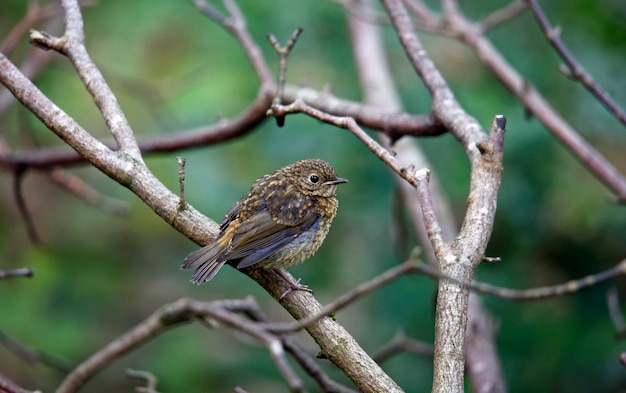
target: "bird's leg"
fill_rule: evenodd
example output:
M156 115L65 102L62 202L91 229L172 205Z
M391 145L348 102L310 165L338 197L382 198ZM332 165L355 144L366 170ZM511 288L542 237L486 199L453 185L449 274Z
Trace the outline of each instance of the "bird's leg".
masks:
M299 284L300 280L299 278L295 283L285 276L284 272L280 269L275 269L276 273L289 285L289 289L288 289L280 296L279 300L281 300L290 293L297 290L304 291L308 292L312 294L314 292L308 286L303 284Z

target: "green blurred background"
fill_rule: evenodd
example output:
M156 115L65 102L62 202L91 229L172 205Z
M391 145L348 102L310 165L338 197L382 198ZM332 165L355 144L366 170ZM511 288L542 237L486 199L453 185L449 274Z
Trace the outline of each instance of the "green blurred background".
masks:
M103 193L130 203L131 215L120 218L87 205L52 184L43 174L29 171L24 182L24 195L37 230L46 245L35 247L29 239L11 192L13 177L5 171L0 178L0 270L28 266L34 268L35 278L0 281L0 330L26 345L77 363L144 319L162 305L184 296L207 300L254 295L271 318L286 321L290 318L255 282L227 267L211 283L199 287L189 284L190 272L178 270L183 258L197 247L158 218L133 195L92 168L77 167L70 170ZM626 209L604 202L609 193L566 152L480 64L470 51L450 39L423 36L427 48L466 109L486 127L496 113L508 116L504 173L495 228L487 254L502 257L503 263L479 266L477 279L515 289L555 284L608 268L626 256ZM326 302L404 260L415 240L401 247L396 236L399 219L394 214L394 187L387 168L350 134L301 116L290 116L284 129L269 120L248 136L222 145L147 157L148 166L171 190L178 190L176 155L187 157L187 201L217 221L257 177L301 158L317 157L329 160L350 183L339 190L340 212L322 249L308 262L290 270L314 289L319 301ZM198 13L189 2L181 0L104 0L84 11L87 48L109 82L138 137L179 132L237 115L254 99L259 84L239 45L221 28ZM499 322L498 348L510 392L617 392L626 389L626 372L617 359L626 344L616 340L605 302L606 289L616 285L625 296L622 278L569 297L523 305L486 297L483 302ZM122 373L126 367L151 371L159 378L159 392L230 392L236 385L253 392L287 391L268 353L260 346L223 328L210 332L196 323L169 331L101 372L82 392L131 391L133 384ZM273 70L278 62L264 35L272 32L284 43L298 25L305 29L289 59L288 82L320 89L329 84L336 96L357 100L361 98L343 9L332 1L240 1L251 32ZM626 131L586 91L558 73L559 59L547 45L533 18L528 13L488 34L501 51L589 141L626 174ZM576 0L567 2L543 1L550 19L563 27L563 36L573 53L618 102L626 105L626 4L621 0L604 1ZM401 329L414 338L432 342L435 283L426 277L402 278L338 314L339 319L368 352L375 353ZM37 86L95 136L109 136L101 118L68 61L55 54L51 63L35 80ZM420 141L451 200L459 223L462 219L468 187L468 163L458 142L447 135ZM426 91L408 63L390 26L382 26L393 72L408 112L424 113L431 105ZM14 149L61 144L56 137L16 103L0 120L0 131ZM46 366L27 363L0 346L0 372L30 389L53 391L64 375ZM382 366L408 393L431 390L432 360L402 353ZM4 37L26 11L25 1L4 0L0 6L0 37ZM486 0L461 4L469 16L480 18L508 2ZM24 36L11 58L19 65L30 47ZM311 339L301 333L301 344L314 355L318 350ZM323 360L324 369L339 380L350 383ZM60 23L50 31L59 34Z

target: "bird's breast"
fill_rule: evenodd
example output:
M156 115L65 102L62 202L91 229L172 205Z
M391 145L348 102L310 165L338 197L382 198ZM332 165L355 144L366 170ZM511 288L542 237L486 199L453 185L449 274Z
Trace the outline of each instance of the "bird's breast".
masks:
M261 263L264 268L271 268L275 269L286 268L296 265L311 257L320 247L329 231L331 222L327 217L319 216L310 228L296 236L293 241L287 244L273 255Z

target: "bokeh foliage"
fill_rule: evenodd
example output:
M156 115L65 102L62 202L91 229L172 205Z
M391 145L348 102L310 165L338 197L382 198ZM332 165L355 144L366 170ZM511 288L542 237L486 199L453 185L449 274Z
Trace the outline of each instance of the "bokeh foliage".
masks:
M23 194L45 245L36 247L29 240L11 193L12 175L4 172L0 179L0 268L33 267L35 278L0 281L0 329L26 345L77 363L149 315L160 306L183 296L203 299L238 298L253 294L272 318L288 321L288 316L254 282L226 267L212 283L199 287L189 284L190 273L177 268L185 255L196 247L158 218L133 195L93 169L80 166L71 170L103 193L129 202L132 213L123 219L93 208L53 186L42 173L27 173ZM504 175L494 233L487 252L504 258L501 264L480 266L477 279L509 287L522 288L558 283L607 268L626 256L626 210L604 202L608 192L534 119L526 117L524 110L467 49L447 38L424 36L425 44L462 103L485 127L496 113L508 117ZM269 120L248 136L225 144L175 153L187 158L187 201L217 221L257 177L301 158L317 157L329 160L350 183L339 190L340 212L326 243L314 258L291 271L312 287L323 303L403 260L416 240L400 246L397 237L399 218L393 213L394 187L388 171L353 135L301 116L290 116L284 129ZM238 114L255 96L259 85L240 47L223 29L199 14L189 2L165 0L137 1L106 0L84 11L88 50L110 83L138 136L178 132ZM626 383L625 374L617 359L626 344L615 341L604 298L608 286L625 287L622 279L573 296L535 304L517 304L486 297L485 304L500 322L499 349L510 392L566 392L615 391ZM266 350L221 328L212 332L192 324L167 333L108 368L85 387L84 392L130 391L132 385L123 376L124 367L151 370L159 379L159 391L226 392L238 385L258 393L286 390ZM251 32L274 69L278 62L264 35L272 33L284 42L298 25L305 29L289 59L288 82L320 89L329 84L337 97L361 99L343 10L332 1L257 1L240 3ZM578 130L626 174L626 132L587 92L558 73L559 61L528 14L488 34L509 61L516 66ZM544 3L549 16L562 27L564 40L585 67L620 102L626 104L626 9L621 1L577 1ZM423 277L406 277L339 313L338 318L367 350L375 352L402 328L412 337L432 341L435 282ZM94 135L108 136L101 117L68 62L58 54L35 82L43 91ZM420 140L461 222L468 186L468 163L459 144L450 136ZM399 91L409 112L424 113L431 104L425 89L407 62L390 26L384 26L385 40ZM0 119L0 131L15 149L61 142L17 104ZM52 391L64 375L41 365L29 365L0 346L0 371L28 388ZM432 369L430 360L403 353L383 366L408 392L430 390ZM148 156L148 165L171 190L178 189L175 154ZM0 38L4 36L25 12L25 1L5 0L0 6ZM491 0L462 4L467 14L480 18L506 2ZM18 65L29 47L25 36L11 57ZM41 27L59 34L63 24L55 22ZM317 347L303 334L301 343L314 354ZM344 381L329 365L329 373Z

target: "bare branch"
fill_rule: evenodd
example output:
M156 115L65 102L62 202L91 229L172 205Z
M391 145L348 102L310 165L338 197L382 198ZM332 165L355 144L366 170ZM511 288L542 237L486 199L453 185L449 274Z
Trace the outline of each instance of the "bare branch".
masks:
M179 168L179 196L180 198L178 206L178 210L183 210L187 208L187 204L185 198L184 190L185 190L184 186L185 180L185 169L186 159L182 157L176 157Z
M135 391L139 393L159 393L156 389L157 384L157 380L155 376L151 373L147 371L127 369L126 374L129 378L136 379L141 381L145 381L146 386L140 386L135 388Z
M485 139L485 135L477 121L463 110L442 75L438 70L432 60L424 49L422 43L414 32L415 30L411 20L401 0L382 0L407 56L411 64L429 91L433 99L430 113L445 126L462 144L471 162L478 158L475 146L477 142ZM446 2L447 6L450 10L457 8L451 2Z
M457 13L455 18L447 20L448 25L439 29L438 33L454 37L466 44L476 53L477 57L517 98L532 115L541 121L544 125L595 177L616 194L616 199L620 202L626 201L626 178L601 154L581 137L525 78L507 61L484 35L482 29L459 13ZM429 24L440 26L442 22L430 19Z
M435 255L441 255L443 251L447 246L442 237L442 231L436 218L432 200L428 188L430 172L426 167L417 171L415 175L418 181L417 186L417 195L422 211L422 216L426 231L434 250Z
M434 349L432 345L421 341L409 338L404 331L398 331L391 341L384 346L376 353L372 356L376 361L381 364L392 357L400 353L407 352L420 356L433 358L434 353Z
M506 382L502 375L502 367L497 356L497 342L496 337L499 326L495 318L482 310L483 307L478 296L472 295L469 300L469 305L470 311L468 319L466 342L466 363L468 376L471 376L469 383L473 392L488 393L507 393L507 389ZM477 318L478 314L482 317Z
M247 320L235 314L243 310L250 311L256 309L256 302L251 298L240 300L225 300L210 302L201 302L189 299L181 299L163 307L138 325L91 356L72 371L65 379L56 393L66 393L73 392L81 386L97 372L130 351L140 346L174 326L195 320L214 319L223 325L243 333L258 340L266 346L270 355L290 387L291 391L300 392L304 391L303 383L286 360L282 343L280 338L262 329L258 323ZM290 344L291 350L295 348Z
M334 381L325 373L316 360L312 359L297 343L289 334L279 334L282 344L287 352L292 355L296 361L319 385L323 391L342 393L355 393L355 391ZM235 312L240 312L248 316L251 320L259 322L264 326L270 322L264 314L263 314L255 300L251 295L244 299L246 303L236 303L227 305L229 310Z
M230 13L230 17L225 17L214 7L204 0L191 0L192 3L204 14L217 23L222 26L238 40L252 65L262 86L261 90L273 90L273 84L272 75L263 56L262 52L250 35L247 29L246 20L236 4L235 0L224 0L226 7Z
M617 289L613 286L607 293L607 303L610 317L617 331L616 336L619 339L623 339L626 335L626 323L624 320L624 316L620 308L619 301L619 295Z
M30 391L23 388L19 386L12 381L0 373L0 392L5 393L42 393L39 391Z
M361 126L371 128L382 132L390 138L392 144L403 136L430 137L439 136L448 131L445 127L430 115L414 115L402 112L398 109L385 109L378 105L366 104L337 98L331 94L307 88L296 87L287 85L283 97L283 102L288 105L298 99L302 99L307 104L319 110L332 115L350 117L354 118Z
M59 167L54 167L49 172L50 179L56 184L73 195L77 197L88 204L96 207L112 214L120 216L125 216L129 214L129 205L124 201L105 196L93 188L77 176Z
M29 79L34 79L48 64L54 53L50 51L43 51L33 47L31 50L23 61L20 67L21 72ZM0 93L0 114L5 112L15 102L15 98L9 90L2 90Z
M351 379L358 389L364 392L401 392L402 390L393 379L388 376L371 358L360 346L352 336L346 331L344 327L331 318L323 318L306 328L307 331L320 347L320 356L329 360L347 376ZM323 308L309 292L297 291L287 298L280 301L281 305L296 319L303 319L311 315L316 315L323 312ZM284 280L280 280L275 272L258 269L247 269L243 272L261 284L276 300L285 292Z
M321 312L310 315L295 322L286 324L268 324L263 327L269 331L277 333L282 333L298 331L311 325L317 322L321 319L341 309L375 290L380 287L389 283L401 276L415 269L415 261L409 261L390 269L368 281L360 284L348 292L342 295L324 307Z
M201 127L189 130L174 131L166 135L145 137L139 140L139 146L143 154L169 152L221 143L244 135L252 131L266 119L265 113L271 104L271 92L261 90L255 101L243 112L232 120L223 119L215 125ZM81 164L85 163L85 159L75 151L69 150L64 146L60 148L56 147L42 148L17 152L10 155L0 154L0 164L16 167L23 166L38 169L47 169L54 166L65 166ZM114 149L114 141L103 141L103 146Z
M41 351L29 348L12 338L2 331L0 331L0 343L8 350L25 361L30 364L39 363L50 367L65 373L69 372L74 366L74 364L64 359L62 359L57 356Z
M178 324L190 322L195 316L189 306L193 301L186 299L182 299L165 306L155 312L149 317L134 328L93 354L86 360L79 365L69 374L66 377L57 390L57 393L65 393L74 392L96 373L111 363L132 350L144 344L153 338L164 332L169 328Z
M375 26L363 22L354 18L350 18L351 35L355 44L355 55L366 102L395 110L401 109L401 105L392 80L390 71L384 59L386 58L384 46ZM422 198L427 198L429 203L433 205L427 208L433 221L436 215L438 222L430 223L431 228L440 227L440 238L453 239L458 230L449 202L443 192L435 175L431 173L430 182L420 181L417 192L405 182L396 177L396 184L403 199L416 231L425 250L425 257L433 266L437 266L438 262L430 242L418 193L421 187ZM466 359L480 356L483 362L492 365L486 371L478 367L467 366L469 380L475 391L482 391L483 385L500 386L505 385L495 344L491 335L491 345L481 343L490 334L481 328L487 325L479 322L490 318L489 314L480 306L480 299L472 292L468 308L468 326L474 326L474 329L467 329L466 348ZM414 163L417 167L430 168L430 164L415 140L404 138L394 145L399 161ZM432 14L421 1L409 1L406 6L412 6L415 14L421 14L420 23L425 24L424 18ZM383 145L388 146L383 136ZM478 385L482 389L475 389ZM370 6L374 3L370 1Z
M50 4L43 6L39 5L39 1L29 0L26 13L22 19L15 25L0 44L0 51L6 55L10 55L13 51L20 39L30 28L36 24L51 18L61 15L61 7L57 4ZM82 4L85 5L92 5L90 4Z
M272 34L268 35L267 37L275 51L279 56L279 70L278 81L276 89L276 93L272 103L272 108L278 107L281 104L286 80L287 63L287 59L299 36L302 32L302 28L298 27L292 34L286 45L283 48ZM284 116L276 116L277 125L281 128L284 124Z
M536 0L524 0L528 5L534 16L549 42L564 61L569 70L569 76L583 84L586 89L595 96L602 105L626 127L626 113L615 101L594 79L581 64L577 61L575 57L564 44L560 37L560 32L558 28L553 27L539 4Z
M394 156L394 155L384 148L367 134L356 122L352 117L342 117L330 115L314 108L308 105L301 99L297 99L289 105L280 105L269 109L267 114L273 116L283 116L287 114L302 113L321 121L350 131L360 140L380 159L384 162L395 172L415 187L417 182L409 167L405 168L401 164Z
M527 9L527 5L524 0L513 0L512 2L505 6L493 12L484 18L481 22L482 31L486 32L497 27L502 25L516 18L523 13Z
M22 182L26 173L25 168L23 167L18 167L14 173L13 182L13 195L17 205L20 214L25 224L29 238L34 244L43 244L43 242L39 236L32 217L28 209L22 190Z
M55 50L67 56L73 64L83 83L92 96L116 142L119 149L125 152L135 159L141 162L141 155L131 128L113 93L110 89L103 76L90 57L84 45L84 39L83 22L79 3L75 0L62 0L62 4L65 11L66 30L62 38L53 37L45 33L33 31L31 35L31 41L39 46Z
M331 379L320 366L317 361L310 356L300 347L296 343L292 338L287 335L280 335L282 343L286 351L293 356L293 357L306 373L310 375L318 384L324 392L347 393L356 393L356 390L347 387Z
M0 53L0 82L6 86L15 96L18 100L36 116L51 130L73 148L91 164L121 184L129 188L168 223L199 243L204 243L217 233L218 225L190 207L182 212L176 209L179 198L164 186L148 169L143 163L122 152L115 152L94 138L50 100L7 59L4 55Z
M529 301L539 301L556 297L572 294L591 287L603 282L617 277L621 275L626 275L626 259L625 259L612 268L574 280L553 286L549 286L520 290L498 287L490 284L473 281L462 281L444 274L436 268L430 265L420 264L410 270L422 273L439 280L443 279L453 281L458 283L463 287L479 293L490 295L507 300L524 302Z
M27 268L21 268L10 270L0 270L0 279L4 279L18 277L25 277L29 278L33 277L33 272L31 268L25 267Z

